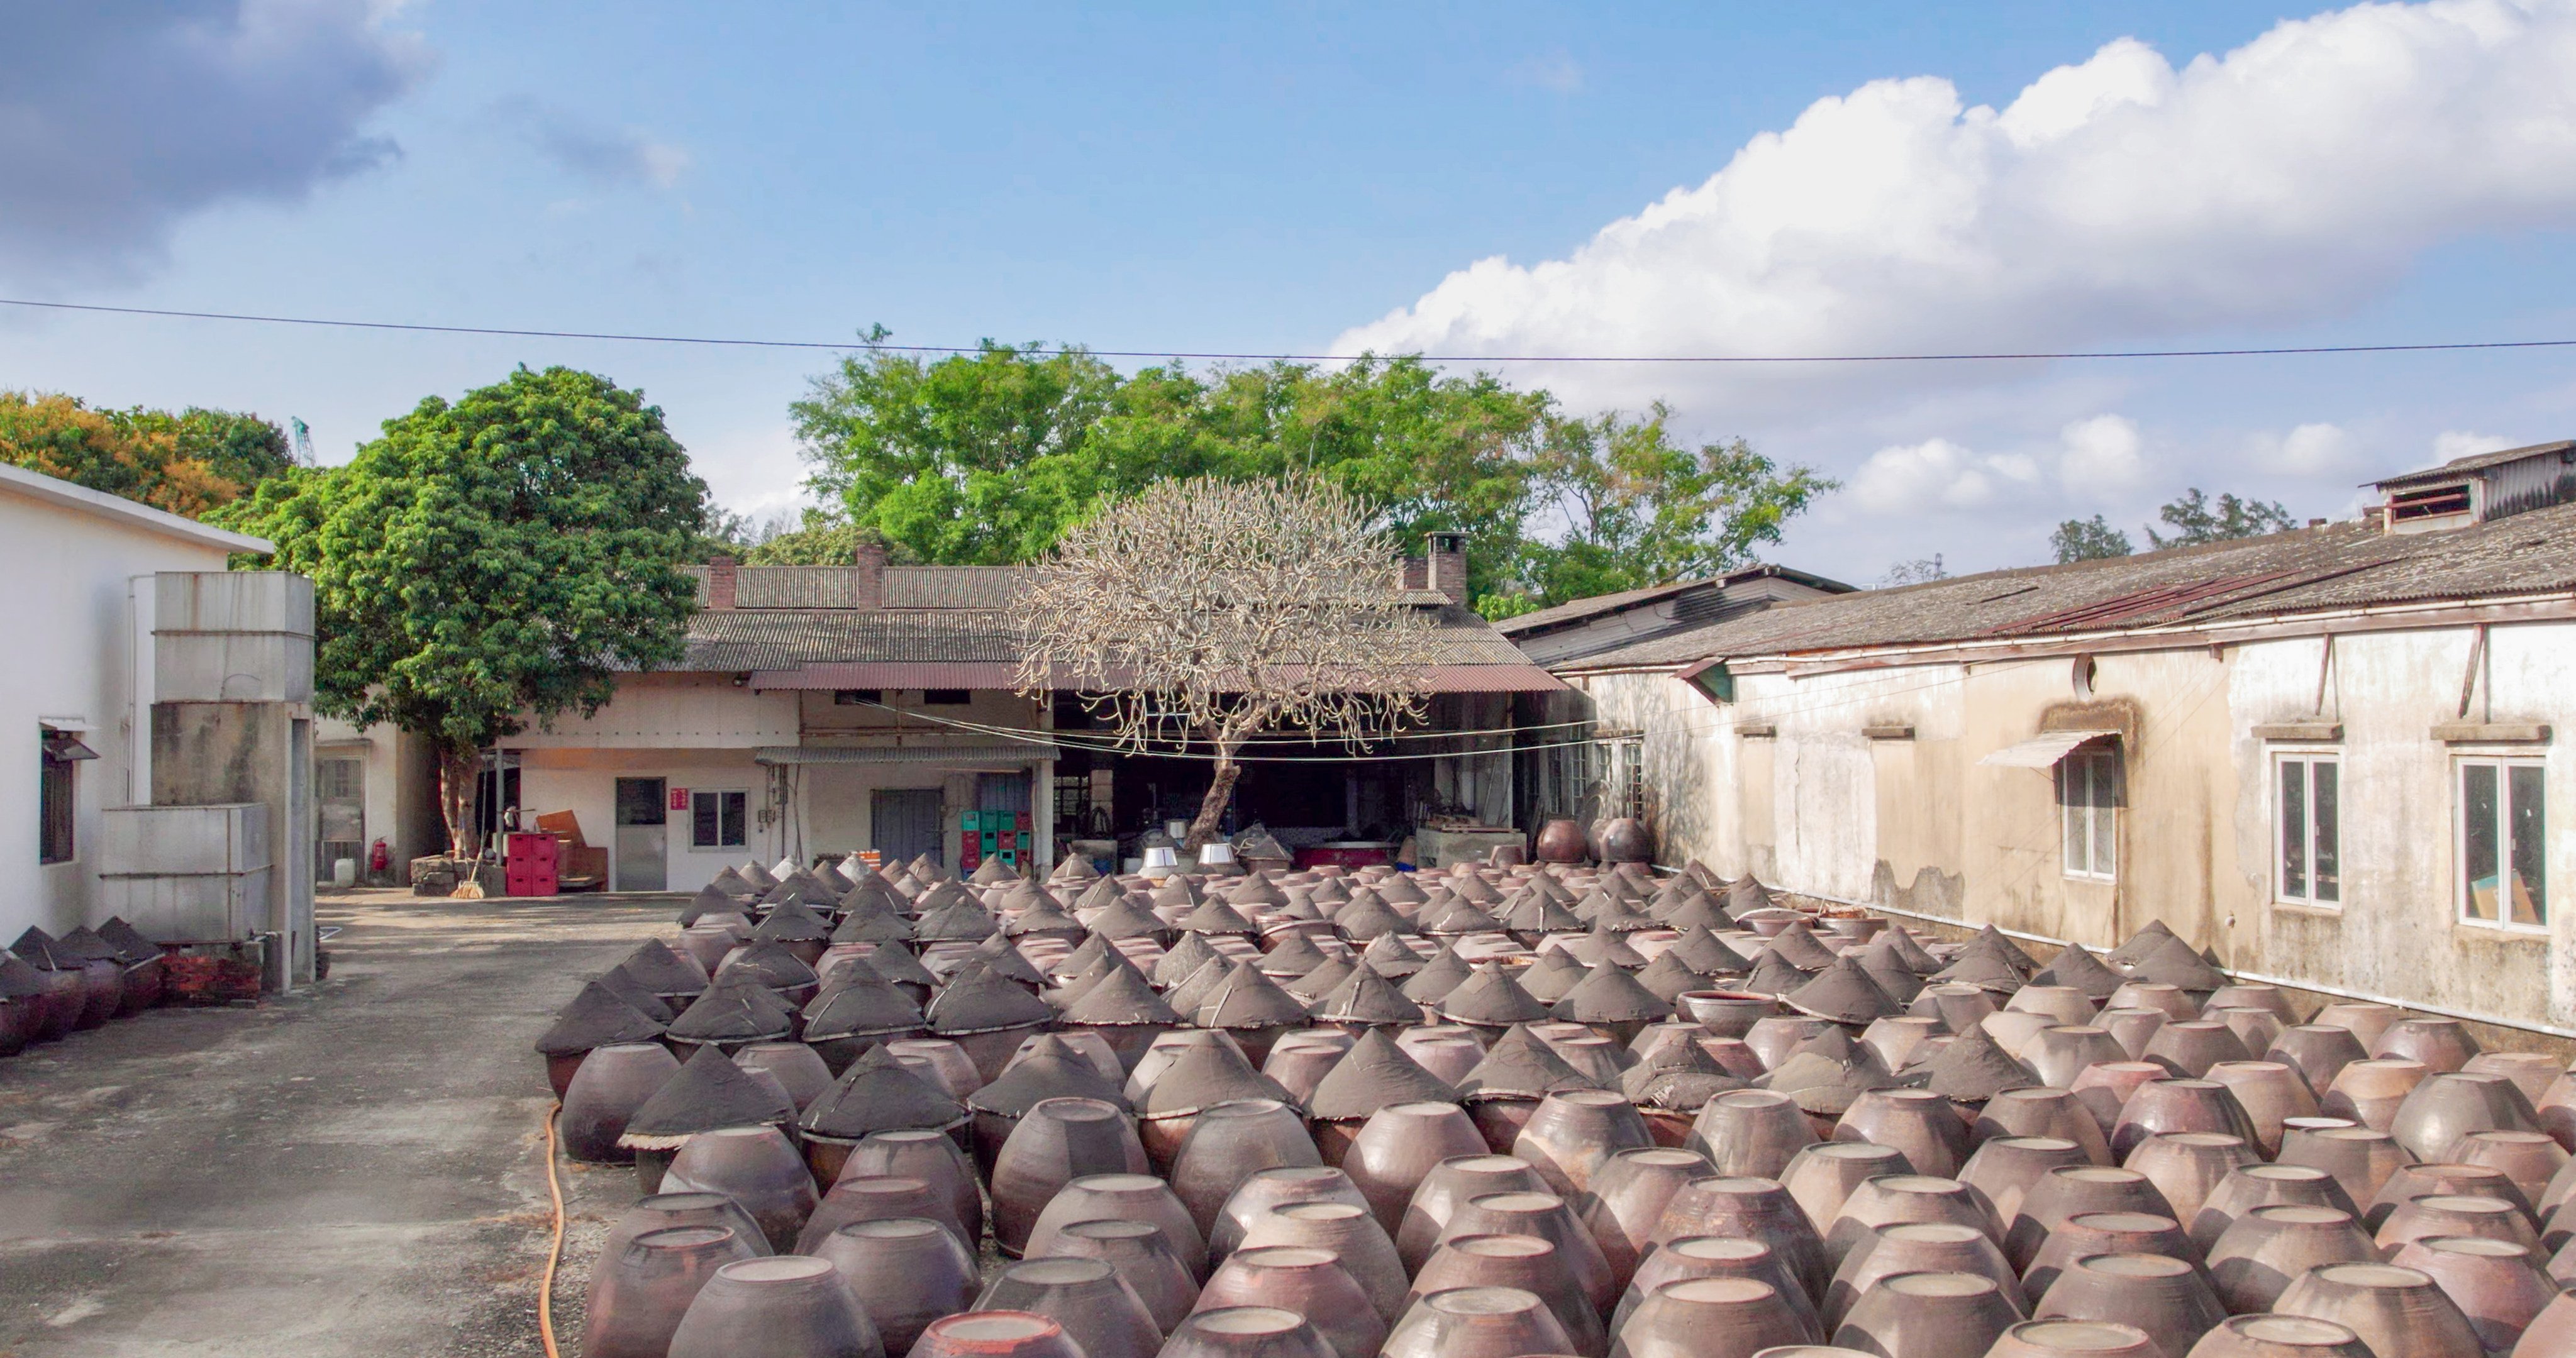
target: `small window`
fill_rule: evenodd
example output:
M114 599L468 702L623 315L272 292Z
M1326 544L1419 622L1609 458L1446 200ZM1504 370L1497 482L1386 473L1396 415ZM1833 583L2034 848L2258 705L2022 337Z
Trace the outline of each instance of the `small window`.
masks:
M968 705L971 700L971 691L966 689L928 689L923 692L923 701L925 705Z
M2120 803L2120 757L2115 749L2091 748L2072 753L2058 764L2060 802L2063 814L2063 857L2066 876L2107 881L2116 877L2117 847L2117 809Z
M2545 770L2539 760L2467 759L2459 762L2459 818L2458 841L2462 916L2468 922L2514 928L2543 928L2547 922Z
M742 791L692 791L691 796L691 847L697 849L709 849L743 847L747 841L747 793Z
M2325 906L2340 905L2339 848L2339 760L2333 756L2301 755L2278 758L2276 769L2278 850L2277 899L2286 902Z
M883 691L878 689L835 690L833 701L837 705L881 705L883 701Z
M76 765L72 760L57 757L49 740L42 759L40 782L40 862L46 864L69 862L75 858Z

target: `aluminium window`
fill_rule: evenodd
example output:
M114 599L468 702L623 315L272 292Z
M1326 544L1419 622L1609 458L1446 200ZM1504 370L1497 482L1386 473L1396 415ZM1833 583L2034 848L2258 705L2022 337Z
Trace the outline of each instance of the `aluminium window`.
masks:
M40 725L39 864L71 863L77 856L76 829L77 803L77 763L99 757L72 730Z
M741 847L747 844L747 793L743 791L715 791L693 790L691 794L691 848L708 849Z
M2276 899L2284 902L2331 907L2340 906L2340 814L2339 759L2331 755L2301 753L2277 757L2275 777L2277 845Z
M2545 928L2547 920L2545 765L2539 760L2489 757L2459 759L2457 842L2461 915L2466 922L2512 928Z
M2068 877L2105 881L2116 879L2118 811L2122 798L2120 757L2117 748L2092 747L2075 750L2058 763L2057 771L2063 826L2063 872Z

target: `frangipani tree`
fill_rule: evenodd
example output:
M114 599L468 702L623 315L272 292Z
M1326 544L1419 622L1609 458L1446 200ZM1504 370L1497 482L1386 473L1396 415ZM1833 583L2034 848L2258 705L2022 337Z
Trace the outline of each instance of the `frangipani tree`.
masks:
M1030 697L1077 690L1094 716L1108 719L1118 749L1134 753L1211 753L1214 774L1185 846L1194 849L1212 838L1243 770L1238 758L1249 740L1282 730L1357 750L1425 715L1425 670L1434 660L1432 621L1401 585L1395 547L1363 501L1317 478L1242 481L1199 479L1161 482L1067 530L1015 608L1024 643L1017 688Z

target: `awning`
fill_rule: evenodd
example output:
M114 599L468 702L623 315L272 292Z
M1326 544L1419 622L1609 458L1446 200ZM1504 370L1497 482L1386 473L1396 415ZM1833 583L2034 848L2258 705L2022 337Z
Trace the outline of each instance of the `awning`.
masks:
M2080 747L2099 740L2116 739L2120 733L2110 730L2071 730L2050 732L1992 752L1977 761L1982 765L2038 769L2050 769Z
M42 751L44 758L58 763L98 759L98 754L80 740L73 731L56 727L50 724L42 724Z
M1051 743L1034 742L981 745L928 745L896 747L804 746L788 747L756 747L753 753L756 763L767 765L928 764L957 769L1023 769L1039 761L1062 758L1063 748Z

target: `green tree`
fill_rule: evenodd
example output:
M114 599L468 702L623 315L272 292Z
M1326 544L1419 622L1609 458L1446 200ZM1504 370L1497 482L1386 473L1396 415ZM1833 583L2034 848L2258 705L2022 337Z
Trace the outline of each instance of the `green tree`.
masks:
M871 346L818 377L791 411L815 489L852 527L881 535L894 559L940 565L1033 562L1103 502L1131 496L1162 479L1247 480L1310 471L1374 506L1377 528L1416 546L1424 532L1451 530L1469 535L1469 588L1480 593L1502 584L1515 564L1537 436L1550 406L1545 392L1516 392L1488 374L1451 378L1413 358L1364 358L1332 369L1287 363L1200 372L1178 365L1150 367L1126 377L1081 349L1057 351L987 342L974 354L930 360Z
M655 407L598 375L562 368L518 371L453 403L434 396L385 426L345 467L275 477L215 519L278 544L269 564L312 576L317 598L316 708L366 726L386 722L429 739L439 757L442 809L456 854L476 849L466 811L480 752L497 740L568 711L594 712L613 695L615 673L678 660L695 592L680 566L706 523L705 490Z
M1784 523L1838 484L1805 466L1782 468L1741 439L1689 448L1675 441L1668 426L1670 411L1659 403L1638 419L1609 413L1586 419L1552 417L1537 465L1536 495L1563 513L1568 526L1562 541L1525 547L1525 576L1537 603L1548 605L1675 580L1718 575L1750 562L1756 544L1778 542Z
M276 426L254 415L191 407L179 414L153 409L96 410L71 396L0 391L0 461L194 518L239 498L246 490L294 467L286 438Z
M2159 519L2175 532L2170 536L2160 535L2151 524L2144 530L2156 548L2189 546L2254 537L2287 530L2297 525L2283 503L2239 498L2231 493L2222 493L2213 504L2199 487L2189 488L2183 496L2160 507Z
M2058 564L2129 556L2135 548L2125 532L2111 527L2103 515L2097 514L2086 520L2072 519L2061 522L2051 535L2050 542Z

